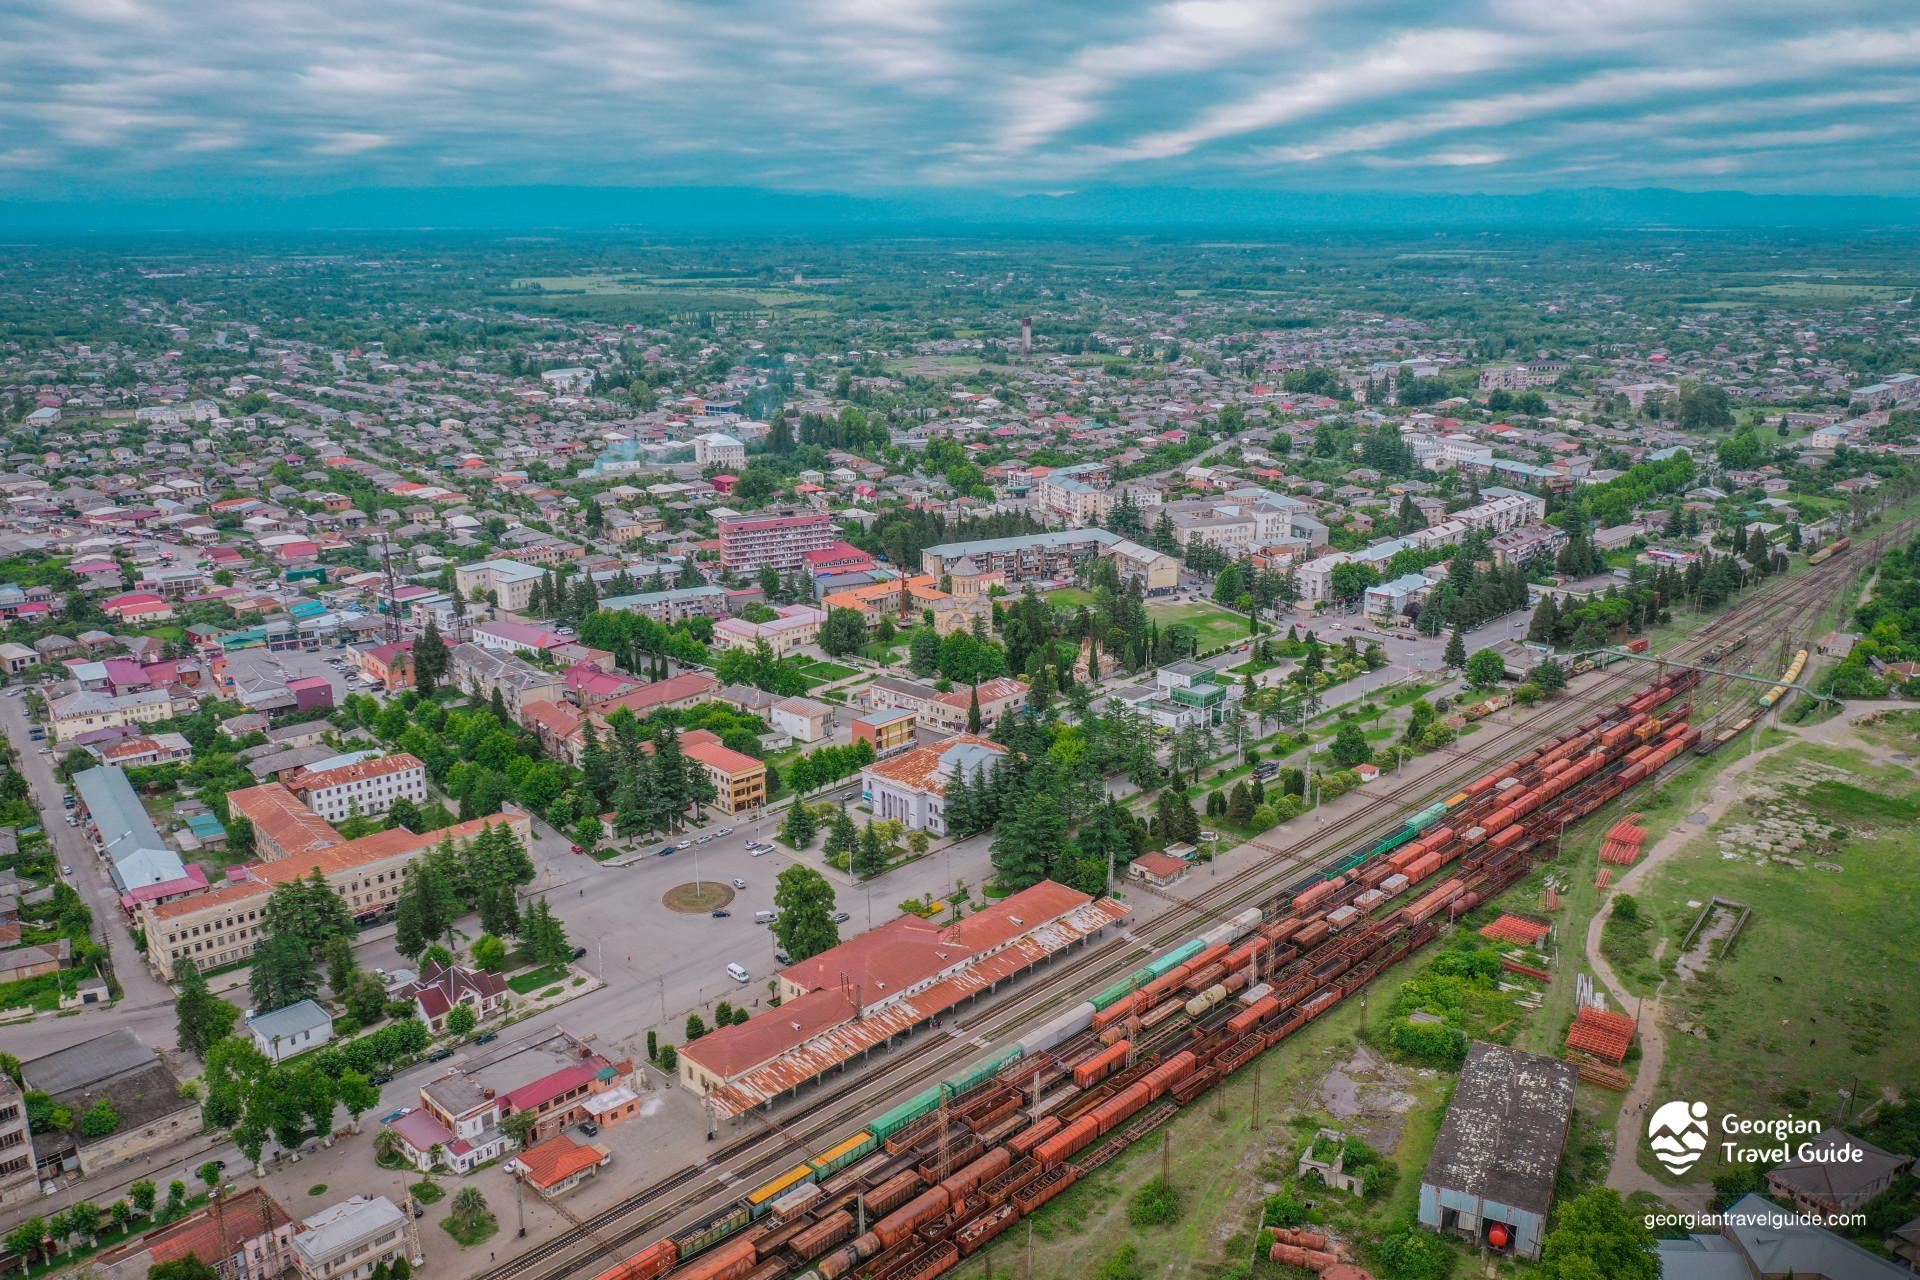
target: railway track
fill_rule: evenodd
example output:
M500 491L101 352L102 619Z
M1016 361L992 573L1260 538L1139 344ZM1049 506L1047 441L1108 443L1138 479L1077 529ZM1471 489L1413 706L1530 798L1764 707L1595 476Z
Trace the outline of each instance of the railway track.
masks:
M810 1096L804 1123L781 1125L719 1145L708 1158L658 1179L551 1239L479 1274L479 1280L555 1280L617 1262L623 1248L655 1235L662 1225L793 1161L796 1147L808 1155L825 1148L835 1130L866 1115L903 1080L924 1081L979 1055L981 1042L994 1043L1087 988L1134 970L1140 958L1175 944L1201 922L1215 920L1334 864L1361 837L1402 821L1406 813L1450 793L1482 764L1513 754L1497 745L1517 735L1548 737L1616 698L1619 687L1644 681L1639 662L1622 661L1600 670L1532 716L1489 725L1470 751L1454 749L1460 768L1435 770L1427 776L1435 780L1411 800L1362 792L1363 813L1290 843L1249 841L1272 858L1234 874L1165 912L1137 939L1120 936L1084 947L1079 957L1043 972L1035 983L975 1012L964 1038L930 1035L847 1084L827 1087ZM1787 609L1796 623L1846 589L1826 570L1760 588L1734 604L1659 656L1678 659L1696 656L1721 638ZM1828 560L1851 583L1846 570L1878 555L1887 542L1920 523L1910 521L1864 545L1859 543Z

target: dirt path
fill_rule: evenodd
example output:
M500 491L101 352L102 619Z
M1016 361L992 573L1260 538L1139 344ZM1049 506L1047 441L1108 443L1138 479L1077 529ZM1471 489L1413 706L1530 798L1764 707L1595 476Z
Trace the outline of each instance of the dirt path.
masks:
M1601 910L1590 920L1585 939L1585 956L1599 983L1625 1008L1631 1008L1625 988L1601 952L1602 930L1617 894L1633 892L1649 879L1655 869L1695 838L1709 832L1744 791L1734 784L1771 755L1801 740L1827 745L1844 745L1852 736L1854 722L1887 710L1914 709L1910 703L1872 702L1849 705L1840 716L1798 731L1794 740L1753 752L1723 770L1702 810L1706 823L1683 823L1667 833L1613 886ZM1663 1023L1662 986L1642 1004L1639 1030L1642 1056L1636 1077L1624 1100L1616 1124L1612 1164L1605 1184L1625 1194L1643 1189L1678 1207L1704 1211L1711 1196L1708 1184L1675 1188L1654 1178L1636 1163L1645 1116L1662 1079L1667 1033Z

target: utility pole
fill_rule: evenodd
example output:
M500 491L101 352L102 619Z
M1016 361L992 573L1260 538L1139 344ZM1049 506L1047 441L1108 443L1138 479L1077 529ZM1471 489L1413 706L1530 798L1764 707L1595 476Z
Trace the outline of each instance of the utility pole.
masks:
M1254 1068L1251 1119L1251 1128L1257 1131L1260 1124L1261 1078L1261 1060L1265 1055L1258 1055L1254 1061Z

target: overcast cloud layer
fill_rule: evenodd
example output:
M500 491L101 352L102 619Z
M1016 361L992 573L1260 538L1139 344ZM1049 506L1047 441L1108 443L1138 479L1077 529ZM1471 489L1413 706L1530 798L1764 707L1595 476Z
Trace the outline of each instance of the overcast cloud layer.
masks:
M684 4L623 0L0 0L0 194L12 199L315 192L346 187L532 184L727 185L866 193L969 188L1039 192L1146 183L1249 187L1516 190L1601 185L1796 192L1920 193L1920 6L1913 0L1479 0L1192 0L1155 4L1110 0L755 0Z

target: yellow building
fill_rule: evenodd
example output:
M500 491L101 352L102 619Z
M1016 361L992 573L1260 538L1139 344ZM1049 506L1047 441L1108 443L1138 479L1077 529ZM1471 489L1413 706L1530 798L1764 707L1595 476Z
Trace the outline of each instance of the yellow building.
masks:
M162 979L173 981L179 961L190 958L203 970L247 959L259 940L265 905L276 887L319 871L357 918L375 915L391 907L398 896L407 866L420 854L450 839L456 849L464 847L491 825L506 824L523 842L531 838L530 820L523 814L501 814L418 835L396 828L327 847L295 852L279 860L248 867L248 878L193 896L139 904L139 922L147 943L147 961Z
M681 734L680 743L683 753L703 766L716 791L715 807L729 815L762 808L767 799L766 768L761 761L726 747L708 730L696 730Z

